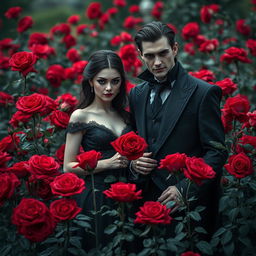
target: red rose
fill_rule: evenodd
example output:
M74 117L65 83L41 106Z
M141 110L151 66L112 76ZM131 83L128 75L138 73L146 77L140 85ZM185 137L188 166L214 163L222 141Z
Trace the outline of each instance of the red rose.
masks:
M36 62L38 58L36 55L31 52L21 51L23 52L18 52L12 55L12 56L9 61L9 64L11 68L11 70L21 72L24 77L30 72L36 72L36 71L33 67L33 66Z
M56 98L55 103L59 105L59 108L63 111L65 111L69 113L73 111L78 103L78 101L76 97L69 93L65 93L61 95Z
M230 63L238 61L245 63L251 63L252 61L247 57L247 53L243 48L231 47L227 49L226 49L224 54L222 56L221 54L220 60L221 62L225 62Z
M56 162L54 158L49 156L43 155L33 155L28 161L29 168L28 166L28 168L29 172L33 174L36 178L41 179L52 177L56 176L60 174L59 170L60 166L58 162Z
M0 57L0 69L7 69L5 70L9 69L9 57L1 56Z
M56 25L55 26L51 28L50 34L53 35L51 34L63 35L67 35L71 33L71 29L69 24L63 23Z
M8 168L8 172L14 173L17 177L22 178L26 177L26 175L27 177L29 173L28 170L28 162L26 161L20 161L22 162L18 162L14 164L12 164L14 165Z
M19 180L14 173L0 173L0 206L2 206L5 200L11 198L12 195L14 194L15 188L21 184Z
M122 156L126 156L129 160L134 160L142 156L144 152L147 147L148 146L146 142L143 138L131 131L131 132L125 134L116 139L115 141L111 142L111 144L117 152L119 152Z
M249 38L246 42L246 46L249 48L250 52L253 56L256 56L256 40L250 39Z
M118 182L111 185L110 189L103 191L103 193L108 197L120 202L131 202L142 198L141 196L142 190L140 190L136 192L136 185L134 184L129 183Z
M22 8L20 7L12 7L8 9L5 13L5 17L9 19L14 18L18 18L22 10Z
M218 48L219 44L219 41L218 40L214 38L215 39L207 40L201 44L200 43L199 51L207 53L210 53L214 51Z
M13 104L14 102L14 98L13 96L6 93L2 91L0 91L0 105L5 107L6 106L10 104Z
M237 89L237 84L235 84L230 78L226 78L220 81L215 82L215 84L221 88L222 90L222 95L224 96L229 95L236 91Z
M207 179L211 179L215 177L216 173L213 171L212 167L205 163L205 162L202 158L192 157L187 157L185 163L186 161L186 168L184 168L184 175L189 179L199 185L201 184L203 180Z
M122 7L126 6L126 1L124 0L113 0L113 3L115 6Z
M189 74L199 79L201 79L207 82L213 82L211 81L215 80L215 74L211 71L206 69L202 69L202 70L195 72L189 72Z
M73 199L62 198L62 199L57 200L53 201L50 205L50 212L57 222L69 220L74 219L82 210L82 208L78 207L77 202Z
M256 110L252 112L248 112L247 115L249 119L249 121L248 121L251 126L255 128L256 128Z
M228 98L225 103L222 111L224 111L230 114L234 118L241 122L245 122L248 118L247 114L250 108L250 103L247 97L243 95L238 94L236 96Z
M243 152L251 152L251 150L246 148L245 146L247 145L251 145L252 147L250 148L255 149L256 147L256 136L244 135L238 140L238 146L237 144L236 150L238 153Z
M130 29L135 28L136 25L143 22L142 18L139 17L129 16L127 17L126 17L123 23L123 27L127 29Z
M65 74L65 70L62 66L58 64L54 64L49 67L46 73L46 79L49 80L51 85L55 88L59 87L60 86L62 81L65 79L64 74Z
M79 163L72 167L74 168L79 167L85 170L92 170L96 168L98 161L102 156L101 153L94 150L93 150L82 153L76 156L76 158L78 162Z
M32 26L34 23L34 22L31 16L26 16L19 20L17 30L20 34L21 33L27 30L32 27Z
M66 57L72 62L76 62L81 60L81 57L77 49L73 48L72 48L68 50L66 54Z
M2 167L6 167L6 163L13 158L8 154L8 153L0 151L0 171Z
M27 114L31 114L30 115L39 113L43 111L45 107L46 101L46 99L44 95L36 93L35 93L28 96L19 97L18 101L16 103L16 108L21 111Z
M76 70L72 67L67 67L69 68L65 68L65 72L64 76L67 81L69 79L72 80L76 79L77 75L77 74Z
M73 46L75 46L77 42L76 43L76 38L70 34L65 36L64 37L62 41L64 43L65 43L66 48L68 49Z
M51 124L56 126L57 127L62 128L66 128L69 122L70 116L65 112L58 110L54 110L48 117L49 119Z
M215 4L210 4L212 5L203 6L200 11L200 15L202 22L206 23L210 23L211 19L213 14L219 11L219 5Z
M168 155L163 159L161 159L159 168L162 169L166 169L171 173L179 171L183 168L185 167L186 154L182 153L177 153Z
M198 253L195 253L191 251L188 251L183 253L179 256L202 256Z
M64 174L57 176L51 184L50 184L52 191L53 194L63 196L71 196L76 194L80 194L85 188L85 183L83 179L79 178L76 174L72 173L64 173Z
M246 23L244 19L239 19L241 20L237 20L236 23L236 30L240 33L245 36L249 36L251 33L251 27L248 25Z
M31 51L39 58L47 59L50 55L56 55L55 49L46 44L43 45L39 44L34 44L34 45L30 47Z
M23 235L28 239L34 242L40 242L44 240L54 231L56 224L53 219L46 205L40 201L35 199L29 198L23 198L18 206L13 210L12 219L12 223L18 226L19 233Z
M78 23L80 19L80 15L73 15L68 18L67 22L73 25L77 24Z
M139 5L131 5L129 8L129 12L132 13L136 13L140 12L140 8Z
M12 126L16 128L17 127L23 124L24 123L28 122L29 120L32 116L32 114L28 114L21 111L16 111L18 112L15 112L11 118L11 120L9 122Z
M28 180L27 183L27 188L31 195L42 198L44 200L49 200L53 198L54 196L51 190L51 188L50 184L54 179L54 177L48 177L44 179L37 179L35 175L31 175Z
M64 156L65 148L65 144L62 144L57 150L55 154L55 156L57 160L60 164L63 164Z
M88 61L82 61L84 60L76 62L73 64L73 66L74 68L78 74L82 74L84 70L84 69L88 63Z
M192 43L186 43L184 46L184 51L188 53L188 54L193 56L193 54L194 56L196 52L195 49L195 44L191 42Z
M86 33L88 30L89 29L87 24L81 24L76 27L76 32L78 35L85 34L86 34Z
M35 44L38 44L43 45L48 44L48 35L44 33L36 32L30 34L28 43L28 47L30 47Z
M229 173L239 179L240 179L252 174L253 172L253 168L252 161L245 153L241 152L241 153L234 155L230 156L228 160L228 164L225 164L224 166Z
M144 203L144 204L137 213L134 214L137 216L134 222L136 223L149 224L170 224L170 223L172 219L169 214L170 214L171 210L166 207L166 205L162 205L161 203L157 201L157 202L152 201L148 201Z
M191 23L187 23L183 28L182 31L182 35L185 40L187 40L191 38L195 38L199 33L200 32L200 28L197 22L189 22Z
M101 3L97 2L92 2L92 4L91 2L87 8L86 13L86 17L87 15L88 19L95 19L100 18L100 17L102 14L101 7Z
M159 1L155 2L155 3L152 9L151 14L153 17L159 20L161 19L161 17L163 10L164 5L162 1Z

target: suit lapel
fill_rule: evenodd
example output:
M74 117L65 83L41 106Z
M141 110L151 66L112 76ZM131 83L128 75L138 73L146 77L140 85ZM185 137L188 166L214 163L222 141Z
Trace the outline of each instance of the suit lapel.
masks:
M170 95L166 101L165 103L166 105L164 109L164 113L162 117L162 123L160 127L160 133L157 144L156 149L154 153L157 154L157 153L173 130L177 122L189 100L193 93L197 87L196 83L192 83L191 79L188 83L189 76L186 74L182 72L183 74L182 75L178 77L177 81L175 83Z
M137 99L135 102L139 105L136 106L136 111L135 115L137 116L136 121L137 119L137 128L139 135L146 139L146 105L149 97L149 93L150 91L149 86L144 86L144 87L137 91L136 95Z

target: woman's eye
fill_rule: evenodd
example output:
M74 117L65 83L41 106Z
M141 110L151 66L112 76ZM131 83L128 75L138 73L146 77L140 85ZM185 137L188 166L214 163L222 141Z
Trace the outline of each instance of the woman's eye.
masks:
M116 79L112 81L112 84L116 85L121 81L118 79Z
M105 84L105 80L97 80L97 81L100 85L104 85Z

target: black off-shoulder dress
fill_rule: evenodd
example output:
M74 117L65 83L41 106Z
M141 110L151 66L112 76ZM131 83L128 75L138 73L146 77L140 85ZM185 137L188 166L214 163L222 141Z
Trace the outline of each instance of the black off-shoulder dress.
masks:
M84 131L85 133L82 139L81 145L85 151L95 150L102 153L102 159L107 159L112 157L116 152L110 143L118 138L110 129L103 125L99 124L94 121L87 122L89 123L74 122L69 123L67 129L67 133L75 133L79 131ZM106 197L102 192L110 187L110 183L106 183L104 180L111 175L115 177L116 181L123 180L127 175L127 169L110 169L94 174L96 193L96 197L97 211L104 205L108 205L111 209L116 209L117 207L116 203L111 199ZM79 206L83 209L82 213L93 218L91 212L93 209L92 188L90 175L85 177L86 189L80 194L75 197ZM115 218L108 215L100 216L97 217L98 227L98 235L99 243L104 247L112 240L111 236L105 234L104 231L106 227L114 222ZM95 240L94 236L90 234L83 229L79 233L82 238L83 249L87 251L95 247ZM124 134L132 130L128 125L127 125L121 133ZM92 218L91 225L94 232L94 222Z

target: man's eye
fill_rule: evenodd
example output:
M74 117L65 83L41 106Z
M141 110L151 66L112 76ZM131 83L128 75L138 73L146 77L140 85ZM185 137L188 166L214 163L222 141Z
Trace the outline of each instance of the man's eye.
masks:
M105 80L101 79L96 81L101 85L104 85L105 84Z
M163 56L162 57L167 55L169 52L170 51L162 51L164 52L160 52L159 55L159 56Z
M148 54L144 55L145 57L145 58L149 59L153 59L154 57L154 55L152 54Z

